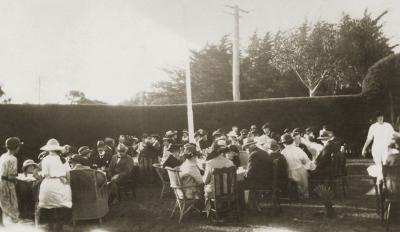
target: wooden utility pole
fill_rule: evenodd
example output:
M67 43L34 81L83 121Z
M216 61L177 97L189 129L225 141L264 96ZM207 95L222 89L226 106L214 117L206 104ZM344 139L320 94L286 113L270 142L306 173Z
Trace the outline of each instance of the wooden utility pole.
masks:
M187 4L186 0L184 0L183 3L183 19L184 25L183 23L184 29L184 45L186 49L187 55L186 53L185 71L185 75L186 95L187 117L188 126L189 142L194 143L195 143L194 132L194 123L193 108L192 99L191 78L191 64L190 53L189 44L186 38L187 34L187 7L186 9Z
M229 13L234 16L234 25L232 54L233 54L232 69L232 83L233 101L239 101L240 99L240 55L239 28L239 24L240 12L246 13L250 13L249 12L242 9L240 9L238 5L230 6L232 5L227 5L225 6L234 10L234 13Z

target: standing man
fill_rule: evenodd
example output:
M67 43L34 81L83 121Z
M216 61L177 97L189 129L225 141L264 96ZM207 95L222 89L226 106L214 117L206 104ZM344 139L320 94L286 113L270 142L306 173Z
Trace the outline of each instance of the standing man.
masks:
M368 146L373 142L371 151L374 162L379 167L386 162L387 156L388 156L389 146L392 140L394 134L394 130L391 124L384 122L384 117L383 113L378 111L375 115L376 122L370 126L367 138L362 150L362 156L365 157L366 155Z
M19 219L18 203L17 198L15 184L18 173L17 168L17 159L15 155L19 152L22 143L19 138L15 137L7 138L5 145L7 152L0 156L0 173L1 177L0 182L0 205L2 212L3 220L4 218L11 219L15 224Z

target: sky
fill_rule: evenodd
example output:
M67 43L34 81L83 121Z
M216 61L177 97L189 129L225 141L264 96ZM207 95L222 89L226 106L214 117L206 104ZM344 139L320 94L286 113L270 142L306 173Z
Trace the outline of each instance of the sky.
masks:
M240 18L240 32L241 48L246 47L249 37L256 31L261 34L268 31L273 32L290 29L299 25L306 19L312 22L323 20L330 22L338 22L344 12L354 17L361 17L367 7L374 17L386 10L390 11L383 19L385 33L390 39L391 44L400 43L400 1L395 0L172 0L0 0L0 84L14 103L42 103L66 103L65 96L70 90L79 90L85 93L88 98L100 100L112 104L116 104L133 97L140 91L148 90L155 81L168 79L167 74L162 71L163 68L184 67L189 49L200 49L208 43L216 43L224 34L231 34L233 27L233 16L226 14L230 11L225 5L239 4L241 8L251 11Z

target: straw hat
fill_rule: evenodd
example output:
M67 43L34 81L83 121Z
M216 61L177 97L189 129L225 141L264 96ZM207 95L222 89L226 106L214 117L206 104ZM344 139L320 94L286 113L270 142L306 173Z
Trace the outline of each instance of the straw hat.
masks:
M23 163L22 169L24 172L27 167L32 166L38 167L38 166L33 160L29 159L27 161L26 159Z
M53 138L49 140L48 141L45 146L44 146L40 149L43 151L62 151L63 149L63 148L56 139Z
M79 155L86 155L91 153L93 151L87 146L83 146L79 148L78 151Z
M332 138L332 135L333 133L329 131L323 131L318 138L320 140L328 140Z

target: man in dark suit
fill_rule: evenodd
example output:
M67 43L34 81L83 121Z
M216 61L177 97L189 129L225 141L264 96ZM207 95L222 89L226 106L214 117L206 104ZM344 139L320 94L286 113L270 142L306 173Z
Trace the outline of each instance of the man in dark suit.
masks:
M116 148L117 152L117 154L112 157L111 162L109 168L109 176L111 180L110 187L110 197L114 197L117 196L118 190L118 186L127 184L128 182L133 180L133 162L132 158L128 155L127 154L128 148L123 144L119 144Z
M248 164L245 176L246 178L246 182L250 190L250 198L253 206L257 211L261 210L258 204L259 202L259 197L256 190L260 190L269 189L272 184L273 180L273 160L267 152L257 147L256 142L253 138L249 138L243 146L243 149L247 151L250 155L249 154Z
M278 183L277 184L283 196L287 196L288 192L287 185L288 187L288 167L287 162L285 158L280 152L280 147L276 140L272 139L268 145L268 147L267 145L269 155L273 160L277 159L278 160L277 175L277 179Z
M100 140L97 143L97 152L90 157L90 160L91 168L96 169L103 169L103 170L109 167L111 160L112 156L112 149L106 145L105 145L104 141Z
M312 177L318 180L319 181L324 181L328 179L330 177L331 173L332 162L334 158L336 155L340 155L340 143L338 140L331 131L323 131L318 139L322 142L324 146L321 152L315 161L316 168L312 173Z

